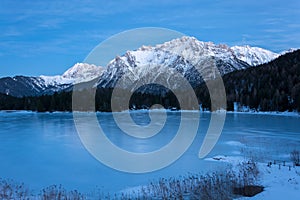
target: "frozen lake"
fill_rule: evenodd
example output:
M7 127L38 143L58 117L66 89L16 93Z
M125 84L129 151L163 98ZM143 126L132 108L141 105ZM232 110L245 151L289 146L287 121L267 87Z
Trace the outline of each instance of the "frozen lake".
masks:
M198 153L208 126L210 118L210 113L201 113L198 133L192 145L182 157L170 166L158 171L142 174L135 174L119 172L104 165L91 156L82 144L77 133L71 113L50 113L12 112L0 112L0 178L7 178L26 183L29 187L38 191L44 187L54 184L61 184L68 189L77 189L84 192L92 191L96 186L106 191L117 192L124 189L146 184L161 177L177 177L191 173L199 173L223 167L220 163L198 159ZM261 161L282 160L289 160L289 152L300 147L300 117L257 114L228 113L221 137L217 144L207 157L219 155L238 156L252 156ZM129 151L138 152L154 151L165 145L173 138L177 131L180 119L180 112L170 112L168 114L167 122L159 134L149 139L135 139L123 133L116 125L111 113L97 113L98 119L104 131L109 139L118 146ZM137 124L145 125L150 122L147 111L137 111L130 114Z

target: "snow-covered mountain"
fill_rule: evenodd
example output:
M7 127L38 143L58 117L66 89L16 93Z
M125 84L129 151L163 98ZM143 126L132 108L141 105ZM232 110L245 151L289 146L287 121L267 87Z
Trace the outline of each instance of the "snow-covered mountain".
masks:
M278 54L257 47L241 46L229 47L226 45L217 45L211 42L202 42L193 37L183 37L181 38L172 40L163 44L160 44L154 47L149 46L145 46L133 51L127 51L122 57L118 56L108 64L106 69L101 76L98 83L98 87L115 87L119 78L125 74L126 74L126 80L123 85L117 85L121 87L127 87L127 84L135 84L143 78L145 83L156 82L160 79L171 80L178 72L188 80L193 87L202 82L203 78L209 79L213 77L211 65L215 65L219 70L222 75L234 71L269 62L279 56ZM177 84L173 82L167 82L169 88L176 89ZM173 69L170 71L165 69Z
M287 50L281 52L280 55L285 55L283 54L291 53L295 51L299 50L299 48L291 48Z
M83 63L78 63L63 73L63 75L51 76L43 76L38 77L41 78L43 82L46 86L57 85L73 84L77 83L86 82L94 79L100 76L103 71L104 67L99 67L95 65L91 64Z
M18 97L27 96L33 96L45 94L51 94L55 92L59 92L72 86L73 84L90 81L100 76L103 71L103 67L97 67L97 66L84 63L78 63L66 71L63 75L50 76L28 77L24 76L6 77L0 79L0 93L4 93L10 95Z
M128 85L133 85L139 81L147 83L156 82L159 80L166 80L167 86L172 89L178 88L181 84L179 75L184 76L193 87L199 84L205 79L209 79L214 78L215 72L211 70L212 65L217 67L221 75L237 70L243 69L268 62L276 58L280 55L258 47L240 46L229 47L223 44L218 45L211 42L202 42L193 37L182 37L153 47L149 46L143 46L136 50L128 51L122 56L118 56L107 64L106 68L84 63L77 63L61 75L53 76L28 77L22 76L0 78L0 93L5 93L14 96L26 96L48 94L61 91L71 87L75 84L90 81L98 78L97 87L110 88L115 87L119 79L126 73L126 79L118 86L123 87L128 87Z
M238 59L243 61L247 63L252 66L256 66L261 64L269 62L281 55L258 47L251 47L247 45L245 46L234 46L230 48Z

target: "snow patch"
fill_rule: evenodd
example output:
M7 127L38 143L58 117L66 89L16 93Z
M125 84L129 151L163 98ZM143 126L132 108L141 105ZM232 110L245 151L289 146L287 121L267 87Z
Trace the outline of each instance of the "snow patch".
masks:
M245 46L234 46L230 48L238 59L243 61L247 63L252 66L255 66L269 62L281 55L258 47L251 47L247 45Z
M104 69L103 67L98 67L95 65L84 63L76 63L74 66L69 69L62 75L50 76L46 76L42 75L39 77L41 81L36 81L36 84L46 87L53 86L74 84L84 82L90 81L100 76L102 73Z

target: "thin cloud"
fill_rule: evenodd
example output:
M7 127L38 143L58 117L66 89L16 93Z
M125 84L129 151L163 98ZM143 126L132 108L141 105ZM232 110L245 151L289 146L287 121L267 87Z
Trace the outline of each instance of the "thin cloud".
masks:
M217 43L225 43L231 46L236 44L258 46L266 48L274 51L278 51L300 46L300 23L296 23L300 16L300 0L292 0L288 3L279 0L249 1L232 0L228 1L195 0L163 1L159 0L147 1L127 0L121 1L95 1L91 0L85 1L78 0L62 1L58 0L48 1L39 0L35 1L0 0L0 16L1 20L0 27L0 51L3 59L7 55L18 57L27 56L35 60L37 65L50 63L46 56L40 61L41 55L72 55L77 62L78 57L82 58L100 42L115 34L129 29L141 27L164 27L176 30L195 37L201 40ZM14 63L2 59L2 63Z
M270 33L283 33L287 31L284 29L266 29L262 31L265 31L263 32Z

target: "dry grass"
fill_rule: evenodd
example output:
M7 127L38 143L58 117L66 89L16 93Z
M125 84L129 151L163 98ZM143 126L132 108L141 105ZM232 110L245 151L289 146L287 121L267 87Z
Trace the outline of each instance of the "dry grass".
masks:
M290 153L290 157L295 166L300 166L300 152L298 150L294 150Z
M145 200L160 199L164 200L171 199L192 199L215 200L229 200L234 198L237 196L234 192L236 188L242 188L246 186L251 186L257 183L259 172L256 163L252 161L240 163L234 170L229 169L205 174L190 174L186 176L178 178L170 178L168 179L162 178L157 181L153 181L146 186L140 188L140 189L125 193L119 194L104 194L99 191L94 191L90 193L84 194L76 190L67 191L63 186L52 185L41 190L39 194L33 194L23 183L19 184L13 181L1 180L0 183L0 199L11 200L11 199L24 200L30 199L49 200L76 200L99 199L111 200L116 199L129 200Z

